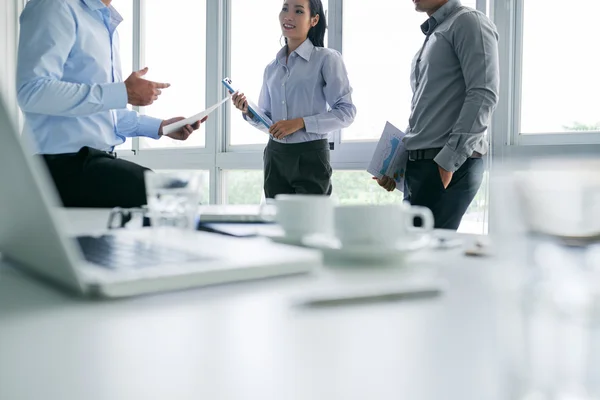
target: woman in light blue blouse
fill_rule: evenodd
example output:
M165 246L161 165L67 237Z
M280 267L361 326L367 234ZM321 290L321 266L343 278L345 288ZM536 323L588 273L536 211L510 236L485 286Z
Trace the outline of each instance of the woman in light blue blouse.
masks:
M329 133L348 127L353 122L356 112L351 96L352 90L340 52L323 47L326 28L326 20L321 0L286 0L278 17L286 44L278 53L275 60L266 67L258 106L274 122L269 130L248 110L247 100L243 93L234 93L233 104L244 113L244 118L255 127L270 134L270 139L264 153L264 190L267 198L272 198L279 194L314 194L329 195L332 191L329 147L327 138Z

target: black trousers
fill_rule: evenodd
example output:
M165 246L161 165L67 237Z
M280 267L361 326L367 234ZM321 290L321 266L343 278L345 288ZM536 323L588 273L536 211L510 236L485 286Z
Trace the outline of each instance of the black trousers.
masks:
M113 155L88 147L83 147L79 152L53 155L42 155L65 207L96 207L101 208L124 207L138 207L146 203L144 172L149 169L130 162L118 159Z
M264 190L266 198L273 198L279 194L306 194L329 195L333 192L331 183L332 169L330 163L330 153L327 139L294 144L285 144L270 140L265 149L264 156Z
M456 230L459 226L463 216L480 188L483 176L484 166L482 158L469 158L454 174L448 187L444 189L437 165L433 160L408 161L405 177L405 184L404 199L409 201L411 205L425 206L431 210L434 216L435 228Z

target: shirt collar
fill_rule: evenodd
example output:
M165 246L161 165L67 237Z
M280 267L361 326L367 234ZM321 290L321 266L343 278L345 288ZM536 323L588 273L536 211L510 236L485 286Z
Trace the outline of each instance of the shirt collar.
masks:
M107 6L100 0L81 0L93 11L98 11L102 14L104 19L110 24L110 29L113 30L123 21L123 19L119 12L112 5Z
M119 25L122 21L123 23L123 18L121 15L111 4L108 8L109 8L112 20L114 21L115 25Z
M297 53L301 57L307 61L311 61L310 60L314 46L310 39L306 39L293 53ZM287 55L287 46L284 46L278 53L276 58L280 64L285 64L285 59Z
M444 20L458 8L461 7L460 0L450 0L441 7L428 19L421 25L421 29L424 34L427 35L431 34L435 28L441 24Z
M296 53L307 61L310 61L310 59L314 46L310 39L306 39L295 51Z
M86 4L92 11L101 10L101 9L106 7L106 5L100 0L82 0L82 2Z

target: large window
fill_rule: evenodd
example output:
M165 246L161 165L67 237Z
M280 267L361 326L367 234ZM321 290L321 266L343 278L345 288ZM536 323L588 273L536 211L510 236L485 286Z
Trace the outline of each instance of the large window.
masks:
M600 151L600 77L597 73L600 57L596 44L600 35L594 24L582 22L580 10L591 16L600 14L600 1L582 0L575 9L562 0L493 1L461 0L464 5L482 10L491 5L500 36L501 85L500 100L493 122L495 157L508 160L519 155L546 155L564 151L570 154ZM195 114L223 93L219 81L227 74L253 101L258 102L265 68L284 44L278 18L284 0L175 0L168 2L141 0L114 0L112 4L125 18L119 29L123 78L130 74L134 66L149 67L148 79L172 84L154 105L141 109L143 113L164 119ZM322 0L327 11L328 37L335 49L341 49L354 90L353 98L358 110L354 124L335 138L344 142L332 152L334 196L340 204L360 203L375 204L402 202L400 192L386 193L364 172L386 120L405 130L409 118L411 98L410 77L412 60L426 39L419 28L428 15L416 12L411 0L378 0L372 10L359 0ZM269 137L245 123L237 110L211 115L213 140L205 141L205 125L187 141L179 142L164 138L158 141L142 138L127 141L119 150L142 149L138 152L123 151L121 156L157 170L172 169L210 170L212 176L204 201L238 204L259 203L262 199L262 147ZM487 173L482 187L464 219L460 232L486 232ZM183 147L206 147L200 151L183 151ZM139 52L134 52L134 40L140 38Z
M170 83L171 87L165 90L154 104L145 108L145 114L164 119L176 117L188 117L202 111L205 107L206 84L206 0L172 0L167 3L155 1L144 1L144 45L145 61L142 66L147 66L149 71L146 77L154 81ZM162 138L157 141L150 139L140 139L140 148L191 147L205 145L205 129L203 124L201 129L197 131L185 142Z
M210 172L206 170L197 170L200 174L202 182L201 186L201 190L200 203L203 204L209 204L210 200L209 201L210 195L210 184L209 186L210 178ZM157 173L170 172L176 172L182 170L174 170L157 169L155 170Z
M279 14L284 1L262 0L232 0L231 55L231 78L238 89L244 92L253 102L258 103L259 96L263 81L265 67L271 62L284 44L284 40L279 23ZM232 106L231 121L231 131L229 143L233 145L263 144L267 143L268 135L254 128L242 119L241 113ZM327 1L323 1L324 6L327 10ZM260 46L251 45L260 42ZM250 15L257 16L249 18ZM259 17L260 22L256 23Z
M407 125L410 111L411 93L409 76L412 58L423 43L424 37L418 26L426 19L424 15L416 12L411 1L379 0L377 8L380 12L377 18L364 18L365 6L364 2L344 1L343 49L345 62L349 73L350 82L354 89L353 100L357 108L357 115L353 125L342 132L342 140L378 140L386 121L390 121L403 131Z
M123 17L122 23L118 26L117 30L119 38L120 54L121 60L122 77L124 81L131 73L133 69L133 18L134 20L133 11L133 0L115 0L112 4Z
M332 178L333 190L332 197L337 204L386 204L401 203L403 200L403 194L397 191L389 192L384 190L373 180L371 175L364 171L340 170L335 170Z
M283 1L259 0L188 1L180 0L166 4L141 0L140 67L149 66L148 79L172 83L155 104L142 110L146 114L165 119L177 116L188 116L205 108L207 100L216 101L222 88L218 83L226 73L251 100L258 102L266 65L271 62L284 44L278 19ZM412 59L425 40L419 26L428 16L415 11L411 1L380 0L378 18L365 18L363 3L351 0L328 0L323 3L328 9L329 41L342 50L348 70L358 114L354 125L342 133L342 140L353 143L336 146L332 158L334 166L333 197L338 204L374 204L401 203L404 195L397 191L389 193L380 188L365 171L371 153L387 119L404 130L410 113L410 71ZM211 201L233 204L257 204L263 201L262 147L269 137L243 121L239 111L233 109L220 121L215 121L215 140L205 141L204 131L198 132L187 142L174 142L164 138L158 141L142 138L134 140L134 147L142 149L132 159L157 170L172 169L188 169L209 170L215 175L207 188L203 202ZM114 0L113 5L121 11L126 21L120 28L125 76L132 70L134 53L132 47L134 22L133 7L137 0ZM465 217L460 231L478 233L485 231L486 188L485 184ZM224 60L217 60L213 53L217 50L207 45L206 37L211 43L223 43ZM181 147L206 146L205 151L185 152ZM475 0L463 0L464 5L475 7Z
M529 134L600 131L600 52L599 48L600 34L597 24L585 22L582 12L588 16L600 15L600 0L584 0L577 2L577 8L562 0L526 0L523 7L523 52L521 134Z
M367 172L350 170L334 170L332 179L333 185L333 191L332 198L336 204L371 204L375 205L382 204L399 204L403 202L403 195L400 191L388 192L382 189L371 177ZM263 170L228 170L224 174L225 204L260 204L263 200ZM483 234L487 231L486 220L487 198L486 194L487 186L487 172L482 187L462 221L459 231L463 233Z
M412 93L410 86L410 77L412 60L423 44L425 38L419 26L428 18L426 14L417 12L412 1L378 0L376 8L378 12L377 18L365 18L365 2L349 0L344 2L343 47L344 57L349 73L349 77L354 90L353 99L358 111L354 124L342 132L342 140L351 141L378 140L387 120L403 130L407 127L410 112ZM476 0L461 1L466 6L475 7Z
M224 199L226 204L261 204L263 197L263 170L230 170L228 171L224 171L224 186L225 194Z

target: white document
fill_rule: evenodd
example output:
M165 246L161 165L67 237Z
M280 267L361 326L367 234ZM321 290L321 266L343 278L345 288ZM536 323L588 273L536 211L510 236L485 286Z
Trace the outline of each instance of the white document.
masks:
M178 130L187 124L191 125L201 120L221 106L224 103L231 98L228 96L223 99L217 103L203 111L193 116L177 122L167 125L163 127L163 135L166 135L170 133Z
M385 175L395 180L396 184L396 189L403 192L404 188L404 181L408 156L408 152L405 147L402 140L406 134L387 121L382 134L378 143L371 161L366 171L378 178L382 178Z

